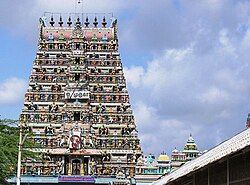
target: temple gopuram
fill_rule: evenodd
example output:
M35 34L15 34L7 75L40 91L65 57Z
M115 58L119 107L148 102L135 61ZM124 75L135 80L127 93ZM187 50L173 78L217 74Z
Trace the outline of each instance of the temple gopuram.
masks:
M129 99L129 95L126 86L121 59L118 49L117 20L113 18L102 17L99 23L99 17L93 16L90 23L90 17L82 15L73 18L69 16L65 20L59 15L54 14L40 18L38 48L29 81L29 85L25 97L24 104L20 118L22 126L28 127L33 133L32 137L27 138L40 147L28 148L40 154L41 159L28 159L22 160L21 175L22 184L84 183L91 184L136 184L134 179L137 161L142 153L135 122Z

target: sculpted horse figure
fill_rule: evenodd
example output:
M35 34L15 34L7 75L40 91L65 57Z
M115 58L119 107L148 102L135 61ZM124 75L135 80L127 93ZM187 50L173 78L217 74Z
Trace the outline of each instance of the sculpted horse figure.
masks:
M39 19L40 23L43 27L47 27L47 17L44 16Z

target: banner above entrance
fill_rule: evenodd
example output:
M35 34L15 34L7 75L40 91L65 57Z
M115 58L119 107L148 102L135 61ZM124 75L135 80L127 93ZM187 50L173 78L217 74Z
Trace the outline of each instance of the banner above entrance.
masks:
M87 91L83 90L84 91L65 91L65 99L89 99L90 93L91 92Z
M95 183L95 181L94 177L88 176L59 176L58 178L58 182L78 182L91 183Z

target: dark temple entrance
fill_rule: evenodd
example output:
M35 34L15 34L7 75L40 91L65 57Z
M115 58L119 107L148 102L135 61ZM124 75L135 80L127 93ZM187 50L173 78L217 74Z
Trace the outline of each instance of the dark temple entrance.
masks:
M73 161L72 159L72 175L80 175L81 163L82 162L78 159L74 159Z

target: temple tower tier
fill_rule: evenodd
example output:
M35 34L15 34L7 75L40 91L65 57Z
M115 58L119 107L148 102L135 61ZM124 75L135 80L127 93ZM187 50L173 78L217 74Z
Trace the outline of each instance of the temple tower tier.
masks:
M22 163L22 175L84 175L107 176L133 177L135 173L135 167L137 160L142 154L137 132L135 121L130 103L118 47L117 28L117 20L112 18L110 23L107 23L108 18L102 16L100 24L97 17L93 17L93 23L89 23L90 17L84 16L77 17L74 21L71 16L65 20L61 17L57 20L53 15L47 19L44 17L40 19L40 31L39 36L38 49L30 77L28 90L25 95L24 106L22 110L21 117L22 123L29 127L34 136L27 138L37 144L31 150L41 153L43 159L39 160L25 159Z

